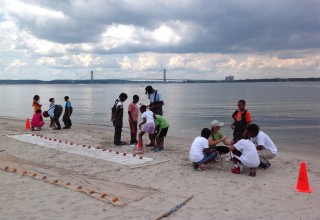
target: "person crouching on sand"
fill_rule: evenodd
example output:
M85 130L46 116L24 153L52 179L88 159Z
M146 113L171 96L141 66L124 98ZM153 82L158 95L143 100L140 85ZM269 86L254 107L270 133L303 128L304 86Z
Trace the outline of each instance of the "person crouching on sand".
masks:
M142 138L145 133L147 133L149 134L149 138L155 152L157 148L156 147L154 134L155 130L154 115L155 114L151 111L146 109L148 108L144 105L143 104L140 108L140 113L141 111L143 121L139 124L139 129L141 129L140 133L139 134L139 142L142 153L144 152L143 140ZM145 124L143 128L142 127L143 124ZM139 153L141 152L136 152Z
M42 113L43 112L39 109L34 113L31 123L31 130L35 131L33 130L36 130L33 128L37 127L37 130L40 131L41 129L41 127L43 127L45 123L43 120Z
M274 143L269 136L259 129L259 126L255 124L251 124L247 126L246 131L247 129L247 134L250 138L250 141L254 143L258 152L260 160L260 164L259 167L263 169L268 169L271 165L268 159L273 159L277 154L277 148Z
M202 170L206 170L206 165L204 165L210 163L208 162L213 162L217 155L217 153L215 150L211 150L209 147L208 139L211 134L211 130L207 128L203 128L201 132L201 136L196 137L193 142L190 149L189 157L193 164L194 169L197 170L201 171Z
M255 177L256 175L256 168L259 166L260 162L258 153L254 144L249 140L243 139L243 138L242 134L238 133L239 134L236 134L234 138L235 144L231 145L230 147L231 155L234 167L231 171L231 172L235 174L239 174L241 173L240 168L241 164L242 164L250 169L250 176Z

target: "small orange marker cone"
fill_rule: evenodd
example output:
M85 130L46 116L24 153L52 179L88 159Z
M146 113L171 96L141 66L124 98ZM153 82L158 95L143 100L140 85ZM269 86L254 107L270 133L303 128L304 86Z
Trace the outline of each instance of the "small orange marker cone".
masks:
M26 120L25 126L25 130L30 130L30 122L28 117Z
M296 187L297 191L302 192L306 192L311 193L312 191L312 190L309 186L308 177L307 173L306 164L305 162L301 162L300 166L300 170L298 179Z

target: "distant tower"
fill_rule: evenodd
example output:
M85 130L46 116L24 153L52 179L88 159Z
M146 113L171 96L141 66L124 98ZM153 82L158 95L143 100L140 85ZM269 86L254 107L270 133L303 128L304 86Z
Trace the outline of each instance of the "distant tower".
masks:
M163 78L165 84L166 82L166 69L163 69L163 75L164 73Z
M91 84L93 84L93 79L94 81L93 75L93 71L91 71Z

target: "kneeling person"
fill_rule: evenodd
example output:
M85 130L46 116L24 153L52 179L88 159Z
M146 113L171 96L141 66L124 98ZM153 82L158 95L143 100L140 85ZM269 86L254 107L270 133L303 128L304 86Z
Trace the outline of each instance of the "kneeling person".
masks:
M210 149L209 146L208 139L211 134L211 130L207 128L203 128L201 132L201 136L195 138L191 146L190 150L189 157L193 164L194 169L199 170L206 170L206 168L205 164L207 164L210 162L214 161L217 155L216 151Z
M242 134L236 134L234 140L236 142L235 144L230 146L231 155L234 167L231 171L236 174L240 174L240 165L242 164L247 167L250 168L250 173L249 175L253 177L256 176L256 168L259 166L260 162L258 153L255 146L251 141L244 139L243 138Z

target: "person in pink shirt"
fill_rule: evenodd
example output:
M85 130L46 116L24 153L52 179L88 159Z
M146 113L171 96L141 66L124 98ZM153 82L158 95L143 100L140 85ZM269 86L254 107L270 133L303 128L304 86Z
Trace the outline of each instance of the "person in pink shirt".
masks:
M34 129L36 126L38 131L41 130L41 127L44 126L45 122L43 120L42 116L42 112L39 108L34 114L31 122L31 130L35 131L34 130Z
M134 94L132 103L130 103L128 107L129 123L130 127L131 139L130 144L137 144L137 126L139 113L139 109L137 104L139 100L139 96Z

